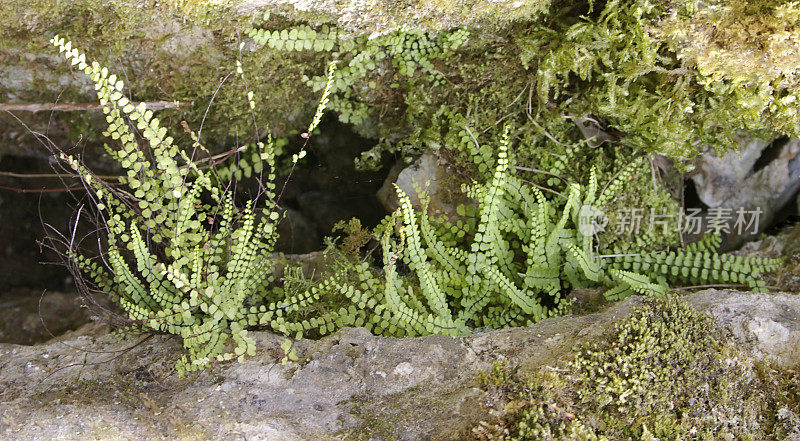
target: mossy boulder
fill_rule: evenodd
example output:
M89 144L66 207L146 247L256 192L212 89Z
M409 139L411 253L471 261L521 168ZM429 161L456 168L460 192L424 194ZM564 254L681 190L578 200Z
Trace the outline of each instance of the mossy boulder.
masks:
M676 298L649 300L629 317L617 324L605 339L582 345L563 369L539 370L528 373L527 379L517 383L499 366L487 377L488 383L504 389L503 396L508 399L496 425L485 423L475 430L479 439L515 441L544 439L571 440L745 439L750 440L795 439L800 435L800 394L797 388L798 374L793 370L784 371L772 364L754 360L725 339L724 328L742 336L737 322L721 329L714 322L728 322L741 308L727 301L720 309L705 302L719 302L715 296L705 293L692 297L686 305ZM781 346L780 351L796 352L796 341L782 347L782 336L774 333L784 325L757 318L746 325L751 333L758 335L759 344ZM700 313L687 304L703 304L712 316ZM796 367L799 361L796 356L781 357L783 362ZM758 309L762 302L754 301L753 306Z

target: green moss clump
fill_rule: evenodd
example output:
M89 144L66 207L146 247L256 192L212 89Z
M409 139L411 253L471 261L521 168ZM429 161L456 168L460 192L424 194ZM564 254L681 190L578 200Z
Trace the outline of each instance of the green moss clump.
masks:
M651 29L667 12L664 2L648 0L625 2L614 0L597 5L597 10L583 11L579 3L552 14L545 23L532 26L517 37L521 59L536 75L536 90L541 111L572 115L592 115L604 121L616 131L623 144L644 151L657 152L678 160L692 159L703 145L730 146L737 130L742 128L765 129L766 124L744 109L724 98L724 94L705 88L696 72L683 64L664 39L659 39Z
M477 438L487 440L538 440L542 439L629 440L647 439L694 440L740 439L745 440L773 440L800 433L800 392L797 388L798 373L776 370L766 363L755 361L726 344L721 331L715 326L711 317L694 310L673 297L649 299L627 319L620 323L606 341L582 347L564 370L536 374L526 382L505 384L511 399L495 425L485 423L474 430Z
M737 1L723 0L700 2L694 0L675 5L665 19L655 27L655 35L668 42L683 63L697 69L699 81L708 91L725 98L751 120L745 127L762 125L777 131L794 135L800 134L797 106L800 95L800 78L797 74L800 58L797 48L800 40L800 6L797 2L776 0Z
M17 71L10 92L14 101L41 103L92 102L94 93L91 83L70 73L74 67L54 62L48 40L54 35L64 35L104 65L114 66L130 87L125 94L133 101L179 101L185 104L181 108L159 111L159 118L170 127L180 127L180 121L187 121L193 127L202 127L202 140L218 152L225 146L243 142L241 136L252 131L253 119L257 121L262 135L268 130L278 137L303 128L293 123L307 120L315 107L320 94L306 87L297 87L300 74L315 70L322 72L330 57L313 54L288 54L272 50L251 51L247 46L237 51L244 28L261 19L242 14L230 4L224 5L206 0L169 0L150 5L94 0L63 2L52 0L9 0L0 4L0 57ZM63 122L69 139L102 146L99 135L68 115L56 114L56 123ZM229 79L237 60L241 61L245 73L250 80L247 90L262 98L251 117L244 87ZM24 115L25 121L34 127L48 126L49 112L35 115ZM289 26L289 21L275 14L270 23L276 27ZM0 123L17 126L16 120L2 116ZM185 134L178 129L169 133L177 139Z

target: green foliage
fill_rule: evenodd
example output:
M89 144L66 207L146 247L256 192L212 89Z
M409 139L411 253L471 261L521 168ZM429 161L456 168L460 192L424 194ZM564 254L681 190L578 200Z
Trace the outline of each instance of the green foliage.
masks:
M566 293L572 287L597 286L607 288L607 298L621 298L632 293L657 294L665 292L670 282L733 282L758 287L757 275L776 266L776 261L733 258L718 255L708 242L683 251L645 253L634 256L600 256L592 232L585 229L585 208L610 204L643 161L633 161L601 186L593 168L586 184L560 177L558 190L526 184L512 166L512 132L509 123L491 143L481 143L465 123L463 131L449 131L482 179L463 188L476 205L459 207L456 219L430 212L426 196L420 210L413 207L408 196L398 188L400 207L373 232L381 247L381 269L372 268L367 260L334 264L317 283L289 275L282 282L274 280L272 249L277 239L276 224L280 218L275 200L276 145L271 139L241 148L239 154L252 157L218 173L211 155L191 129L192 155L179 148L150 110L132 105L122 93L124 84L96 62L91 63L68 42L57 37L53 40L71 63L92 77L109 124L104 134L118 143L105 149L127 172L116 187L100 181L75 158L63 156L92 192L103 237L101 259L91 259L72 246L68 256L99 291L106 292L123 307L135 326L181 336L188 353L178 365L180 373L254 352L254 343L247 333L252 327L268 327L287 336L322 335L344 326L363 326L378 334L399 336L435 334L464 335L477 329L524 325L567 311ZM308 80L322 91L321 103L304 137L311 136L327 104L346 97L353 78L362 79L374 69L363 65L388 56L400 75L413 76L416 68L432 77L437 73L429 60L463 43L464 34L439 34L436 38L407 30L378 38L339 68L332 62L324 79ZM225 179L259 175L259 195L238 209ZM304 47L314 35L305 30L285 33L293 48ZM285 40L282 33L259 34L255 38ZM252 91L246 95L250 112L258 108ZM294 356L290 342L283 348L288 361ZM354 43L347 39L336 43L352 51ZM548 200L541 188L561 197ZM349 253L352 259L360 246L354 242ZM569 154L559 160L566 171ZM303 150L292 158L292 165L301 158ZM242 65L237 63L237 73L244 76Z
M752 126L766 125L774 130L795 135L800 134L800 120L797 109L800 91L796 72L800 58L796 49L800 31L800 4L793 2L762 0L743 2L723 0L707 3L689 2L683 7L673 6L673 12L653 30L658 37L668 42L684 64L695 66L699 74L698 81L708 90L734 103L751 122Z
M508 380L498 386L508 391L510 401L497 425L484 424L474 430L480 439L516 441L548 439L559 440L650 440L783 439L797 430L798 400L795 386L797 373L777 370L761 362L757 362L727 345L723 335L710 316L700 313L673 297L648 299L600 341L583 344L561 369L533 374L527 382Z
M295 28L271 31L262 29L257 29L251 28L246 31L249 37L262 46L283 50L292 51L313 50L318 52L323 51L332 51L338 39L339 30L323 25L319 32L307 25L302 25Z
M395 77L412 77L418 72L442 82L441 73L433 66L433 60L445 58L466 41L467 31L441 32L434 35L422 31L400 28L372 39L362 36L347 38L341 30L324 26L318 31L305 24L294 28L271 31L251 28L246 33L258 44L274 49L290 51L333 51L346 62L337 72L329 85L326 76L305 77L305 82L316 91L324 89L333 94L328 108L337 112L342 122L363 125L370 115L369 104L355 100L354 86L364 86L374 89L377 85L377 78L385 76L379 69L391 66Z
M280 289L270 289L273 263L272 250L277 239L276 224L280 217L275 202L275 147L271 139L243 148L255 152L255 170L261 177L259 196L240 209L234 206L233 195L221 186L213 168L208 168L176 146L156 117L143 105L133 106L123 94L124 83L96 62L88 63L85 56L62 38L55 37L52 41L72 64L92 78L109 125L104 135L118 143L117 147L106 146L107 153L127 172L119 181L123 187L109 185L97 178L76 158L62 154L61 158L77 172L93 195L105 242L101 263L83 256L77 248L69 247L68 256L96 287L110 295L137 325L147 329L180 336L188 353L177 366L180 374L202 367L211 361L222 361L254 353L255 343L247 334L247 328L259 325L268 325L287 333L294 328L284 325L284 315L296 310L306 297L317 295L317 286L292 297ZM191 130L194 153L208 152ZM254 95L248 94L250 108L255 109ZM142 137L136 137L130 127L137 127ZM229 338L233 341L232 349L225 346Z
M366 245L372 237L371 231L362 227L361 221L357 218L353 218L348 221L340 221L335 224L333 228L333 232L341 230L344 235L340 248L345 254L354 258L360 258L360 249Z
M783 115L784 122L773 121L766 110L774 105L786 109L784 103L757 84L746 84L718 80L713 68L701 65L699 71L683 61L693 49L680 57L657 29L659 20L668 13L665 2L642 0L627 2L612 0L599 5L597 10L575 20L576 8L566 8L550 17L544 24L535 26L518 38L521 60L535 70L540 112L553 112L556 105L559 113L574 115L593 115L606 121L610 126L619 131L623 143L641 150L661 153L678 160L692 159L704 143L724 151L733 145L736 132L744 128L756 131L787 129L787 123L798 124L794 113ZM741 52L735 51L730 56L737 57ZM703 53L716 54L710 48ZM707 30L720 29L717 24ZM739 15L732 15L732 20L738 20Z
M627 180L617 180L626 186L603 208L612 226L621 224L618 219L634 210L664 214L665 226L651 231L634 232L624 229L609 228L598 234L598 251L604 254L659 249L680 241L677 224L679 205L666 186L677 187L676 181L682 179L674 169L665 172L656 165L656 159L650 156L642 160L637 152L610 142L593 147L585 140L572 120L558 117L555 121L541 121L548 126L547 130L534 120L526 118L512 133L513 143L509 152L512 158L514 172L527 185L538 186L548 197L555 196L566 200L566 192L560 192L566 182L585 182L587 171L595 167L598 182L612 181L620 170L626 170ZM441 146L439 155L447 160L455 171L447 188L436 196L442 200L460 192L460 183L476 179L490 179L493 171L494 154L499 148L499 131L491 120L481 127L476 122L488 119L488 115L475 116L482 109L467 115L443 108L440 115L434 117L430 134L421 139L413 135L401 141L412 143L426 139ZM450 202L461 202L454 198ZM611 245L625 245L617 248Z
M397 187L401 207L375 230L382 247L383 273L370 272L364 263L351 278L357 279L348 295L366 315L373 331L395 335L417 335L431 333L458 335L473 329L524 325L563 313L569 306L564 297L569 288L595 286L607 288L606 298L618 299L634 293L648 295L665 293L671 283L742 283L758 289L763 285L758 275L779 266L779 261L772 259L751 259L719 255L716 251L719 237L713 236L684 250L602 256L597 254L592 231L585 228L586 207L603 207L612 201L638 164L632 164L601 188L593 170L587 185L566 183L568 197L562 204L549 201L538 188L527 186L509 170L510 129L508 125L493 163L494 170L487 183L474 183L464 190L478 202L474 207L458 207L459 217L453 220L441 214L429 213L427 196L423 195L421 208L415 210L406 194ZM406 265L408 273L405 277L399 272L399 261ZM483 157L480 146L475 146L476 156Z
M481 426L474 429L479 438L488 441L533 441L537 440L572 441L606 441L610 439L602 435L598 436L597 432L582 421L574 418L572 414L561 409L556 406L550 406L545 403L520 406L516 409L507 409L513 412L514 421L510 423L506 433L498 434L503 430L499 427Z
M764 282L758 277L777 268L783 263L781 259L747 258L741 256L717 254L717 250L721 242L719 234L708 234L702 241L691 244L684 250L651 252L647 254L634 255L625 255L615 258L612 266L618 270L641 272L654 275L656 280L663 281L669 279L679 284L700 285L708 283L733 284L745 284L756 290L763 290ZM607 295L611 300L617 297Z

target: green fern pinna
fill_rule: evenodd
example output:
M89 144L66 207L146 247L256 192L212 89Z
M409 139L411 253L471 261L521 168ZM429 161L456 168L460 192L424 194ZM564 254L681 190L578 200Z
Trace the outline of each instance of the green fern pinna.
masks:
M329 333L343 326L363 326L376 333L395 336L437 334L459 336L481 329L530 324L568 310L565 294L572 286L605 286L607 298L616 299L635 293L651 295L666 292L669 283L745 283L759 289L759 275L779 265L778 261L717 255L718 238L712 237L685 250L605 258L596 255L592 235L580 228L582 207L604 207L632 173L633 165L623 170L601 191L593 170L586 185L569 183L564 205L549 201L539 189L526 184L509 169L509 127L492 159L493 173L487 183L476 182L464 189L477 204L460 208L458 218L428 213L428 200L424 195L421 210L414 209L408 196L397 187L401 207L374 230L382 251L379 266L366 261L338 261L323 279L297 291L288 280L274 280L276 225L281 219L276 201L275 146L271 138L246 147L252 162L247 169L259 176L260 194L240 208L217 170L195 156L208 151L192 131L192 155L179 148L149 109L129 102L123 94L123 82L96 62L87 62L85 56L59 36L51 40L73 65L92 77L109 126L104 134L116 143L105 150L126 170L117 186L102 182L75 157L64 155L60 158L76 171L90 191L104 246L95 258L72 244L66 254L87 289L106 293L118 303L136 328L179 335L187 352L177 364L179 374L255 352L255 344L247 330L264 326L289 337ZM318 124L334 82L335 63L330 66L320 106L306 133L310 135ZM248 93L248 106L255 108L255 97ZM283 347L289 358L293 357L290 344ZM302 158L302 152L293 156L293 163Z

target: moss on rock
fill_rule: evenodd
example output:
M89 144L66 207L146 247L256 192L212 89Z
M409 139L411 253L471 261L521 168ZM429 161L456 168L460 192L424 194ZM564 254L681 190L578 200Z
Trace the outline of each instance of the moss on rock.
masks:
M509 399L496 424L483 424L474 430L479 439L496 440L582 439L587 440L668 439L672 440L707 439L773 440L800 434L800 392L797 388L798 376L796 372L778 370L764 362L756 361L728 344L722 331L715 326L711 317L696 311L675 298L650 299L616 327L607 340L581 347L565 368L542 371L521 382L507 381L503 386Z

